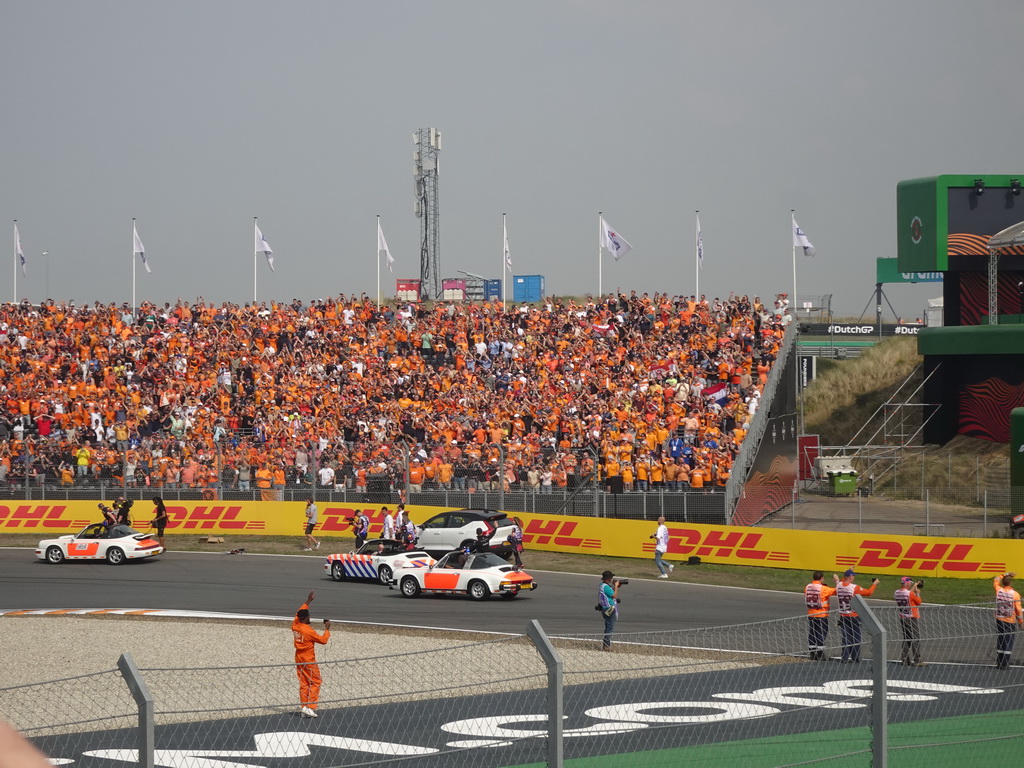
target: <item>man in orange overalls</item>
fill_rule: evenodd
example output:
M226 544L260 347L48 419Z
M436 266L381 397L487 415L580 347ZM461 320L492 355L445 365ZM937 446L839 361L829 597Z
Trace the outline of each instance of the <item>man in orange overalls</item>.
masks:
M829 629L828 620L830 606L829 601L830 597L835 594L836 590L823 584L822 580L824 576L823 571L815 571L812 575L812 581L805 588L804 592L808 621L808 636L809 656L811 660L825 661L825 644Z
M300 687L300 714L304 717L315 718L322 678L319 667L316 663L315 644L326 644L330 637L330 619L324 619L324 633L318 634L310 625L309 605L315 599L315 592L311 591L305 603L300 607L292 624L295 652L295 658Z

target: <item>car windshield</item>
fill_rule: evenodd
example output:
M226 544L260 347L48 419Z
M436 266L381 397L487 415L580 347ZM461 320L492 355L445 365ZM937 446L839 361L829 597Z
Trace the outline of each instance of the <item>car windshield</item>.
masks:
M383 554L392 554L399 551L399 546L396 541L388 539L380 539L368 541L358 550L356 554L376 554L380 548L380 544L383 544Z
M474 556L469 565L470 569L477 569L494 567L508 565L505 561L493 553L482 553Z

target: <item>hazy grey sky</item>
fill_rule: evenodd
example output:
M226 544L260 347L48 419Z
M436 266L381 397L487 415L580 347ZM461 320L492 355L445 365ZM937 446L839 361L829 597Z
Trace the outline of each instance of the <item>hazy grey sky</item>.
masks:
M443 132L440 183L441 276L464 270L500 277L502 213L506 211L515 274L544 274L551 294L583 294L597 290L597 210L634 246L622 261L604 260L603 287L690 294L694 288L694 209L700 209L705 252L700 289L711 296L739 292L765 296L792 289L790 208L818 250L815 260L799 257L799 296L834 294L834 310L856 316L871 296L875 256L895 256L895 185L900 179L939 174L1017 172L1021 142L1020 45L1024 6L1021 2L915 0L846 2L622 0L271 2L249 0L37 2L0 0L0 136L0 300L11 299L12 220L17 218L28 262L28 278L18 277L18 298L43 299L46 275L41 251L49 251L49 295L58 299L127 301L131 295L131 218L135 217L154 273L136 276L139 299L251 300L253 285L253 215L275 252L276 274L259 262L260 300L376 291L376 214L380 215L397 267L380 278L388 296L397 277L419 277L418 220L413 216L412 133L433 126ZM917 315L939 286L893 286L886 291L900 314Z

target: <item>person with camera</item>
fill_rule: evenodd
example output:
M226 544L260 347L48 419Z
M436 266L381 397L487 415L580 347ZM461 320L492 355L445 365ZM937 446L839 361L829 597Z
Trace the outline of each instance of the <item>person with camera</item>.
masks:
M993 578L993 584L996 595L996 606L995 613L997 634L996 643L996 668L1005 670L1009 668L1011 658L1018 626L1024 623L1024 612L1022 612L1021 596L1011 585L1016 574L1012 571Z
M895 592L894 597L897 607L897 613L903 638L901 657L902 664L906 666L923 667L928 665L921 661L920 642L919 607L922 603L920 592L924 585L924 581L916 581L910 577L902 577L900 586Z
M348 520L353 530L355 538L355 551L358 551L363 545L368 537L370 521L363 511L358 511L355 516Z
M618 597L618 590L621 585L628 584L628 580L615 578L611 570L607 570L602 573L600 586L598 604L595 608L600 611L604 621L604 630L602 642L602 651L611 651L611 639L618 616L618 604L622 601Z
M315 591L310 591L306 601L297 612L292 625L296 668L300 686L300 714L304 717L313 718L317 717L317 710L322 679L320 670L316 661L315 644L326 644L330 637L330 619L324 619L324 633L318 633L311 627L309 608L315 597Z
M854 583L856 575L853 569L847 569L841 580L837 574L833 574L836 585L836 593L838 605L838 625L840 630L842 647L841 663L859 663L861 659L861 650L862 632L861 619L853 607L852 600L854 595L858 594L867 597L873 594L879 583L879 579L873 579L870 588L864 588Z

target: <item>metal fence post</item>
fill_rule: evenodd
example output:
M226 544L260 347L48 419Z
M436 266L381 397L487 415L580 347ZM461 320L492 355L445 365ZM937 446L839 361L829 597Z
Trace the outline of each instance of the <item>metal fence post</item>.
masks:
M146 684L130 654L124 653L118 659L117 665L138 707L139 729L139 745L137 765L141 768L154 768L155 735L154 730L154 716L155 704Z
M988 490L986 489L984 493L983 502L983 534L986 538L988 535L987 525L988 507Z
M925 535L930 537L930 506L929 502L930 498L930 490L924 490L925 516Z
M858 493L857 499L858 503L858 531L863 533L863 497Z
M887 631L861 595L853 595L853 604L858 614L862 619L864 628L872 641L872 699L871 718L872 740L872 768L887 768Z
M564 768L563 721L563 661L537 620L531 620L527 627L527 635L536 647L546 666L548 674L547 703L548 716L547 763L548 768Z

